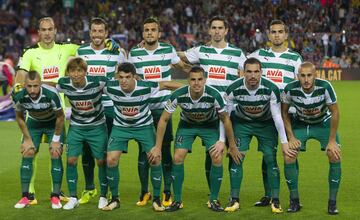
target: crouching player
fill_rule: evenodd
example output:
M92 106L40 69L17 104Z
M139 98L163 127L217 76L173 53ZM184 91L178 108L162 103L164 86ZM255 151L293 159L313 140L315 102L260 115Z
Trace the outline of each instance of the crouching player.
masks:
M56 89L41 83L40 75L35 71L29 71L25 78L25 88L16 94L13 92L12 96L16 113L16 120L23 135L21 147L22 159L20 171L22 193L22 197L19 202L15 205L15 208L24 208L30 205L29 196L29 186L33 170L33 161L35 156L38 152L42 135L45 134L51 142L49 148L51 159L51 172L52 182L51 205L52 209L60 209L62 206L59 197L62 180L63 170L61 157L62 153L62 145L64 126L64 114L61 105L61 99ZM28 118L25 122L24 115L25 110L28 114Z
M337 132L339 121L339 112L337 102L337 98L334 90L330 83L326 80L316 79L316 70L314 65L309 62L304 62L299 69L298 80L287 85L284 90L282 109L282 113L284 120L286 130L289 140L289 145L291 149L299 151L306 151L306 141L310 139L315 139L319 141L321 145L321 150L326 150L330 165L328 178L329 188L328 213L332 215L338 214L336 203L336 199L341 177L341 163L339 139ZM284 169L286 181L290 192L290 205L287 212L297 212L301 208L299 200L298 185L298 173L296 161L297 154L292 157L285 155L285 164ZM296 108L296 117L292 122L289 116L288 111L290 104Z

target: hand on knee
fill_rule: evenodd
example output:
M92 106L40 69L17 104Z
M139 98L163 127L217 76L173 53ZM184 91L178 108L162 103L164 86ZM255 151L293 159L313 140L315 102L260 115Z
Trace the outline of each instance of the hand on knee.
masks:
M334 163L340 162L342 160L340 158L336 158L336 156L332 153L329 151L327 151L327 155L329 160L329 162Z

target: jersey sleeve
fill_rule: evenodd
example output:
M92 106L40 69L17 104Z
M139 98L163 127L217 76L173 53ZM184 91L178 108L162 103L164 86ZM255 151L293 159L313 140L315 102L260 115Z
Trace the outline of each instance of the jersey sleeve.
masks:
M14 110L17 112L21 112L25 111L25 107L24 109L22 105L20 102L20 96L21 96L23 92L20 92L15 94L13 90L12 95L12 99Z
M295 69L294 72L296 78L296 74L297 76L301 63L302 65L303 59L300 55L299 57L296 61L294 67Z
M275 104L280 103L281 103L280 93L280 89L279 91L278 87L275 86L272 90L271 95L270 102Z
M171 64L176 64L180 62L180 59L176 52L175 48L174 47L170 47L172 48L171 59Z
M177 98L175 94L173 93L170 97L166 103L164 107L164 110L169 113L173 113L176 110L177 106Z
M199 53L200 47L193 47L195 48L191 48L184 52L186 57L190 63L199 63Z
M69 57L70 56L77 56L77 50L78 50L80 46L76 44L65 44L61 46L63 46L63 47L66 51Z
M325 89L325 94L326 104L328 105L335 104L337 101L337 97L335 92L331 84L329 83L328 83Z
M284 89L284 90L281 94L281 102L287 104L291 104L292 101L291 100L290 91L287 85Z
M247 58L245 55L246 54L242 51L240 58L240 63L239 61L238 69L243 71L244 69L244 64Z
M26 71L30 71L32 61L30 60L32 59L31 50L26 50L20 58L19 61L18 68Z
M214 104L217 111L219 113L225 112L227 108L226 104L226 100L224 99L220 93L221 92L217 92L214 98L215 98Z
M119 58L118 63L120 63L118 64L123 63L128 61L126 54L126 51L125 50L121 48L119 52Z
M60 96L58 92L56 91L54 91L54 96L52 98L51 105L52 103L52 108L54 111L58 111L62 109L61 97Z

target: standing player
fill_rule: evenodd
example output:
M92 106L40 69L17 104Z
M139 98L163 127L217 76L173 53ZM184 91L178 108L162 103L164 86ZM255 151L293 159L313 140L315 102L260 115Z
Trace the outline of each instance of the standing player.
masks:
M182 199L182 186L184 179L184 161L188 152L191 152L193 142L198 135L206 146L206 151L211 157L212 163L210 173L210 208L214 211L224 211L218 200L218 195L222 181L223 173L222 155L225 146L223 140L219 141L224 135L220 137L219 132L225 129L219 129L219 118L223 122L230 145L230 149L236 149L235 142L230 119L226 111L226 107L225 102L219 91L210 86L205 85L206 82L204 69L195 65L190 71L188 81L189 85L176 90L171 96L166 105L159 122L158 126L156 142L155 148L161 149L162 140L164 136L166 125L171 118L171 114L175 111L178 105L182 109L181 116L176 135L175 150L172 171L174 194L174 202L165 210L172 212L183 208Z
M173 46L165 43L161 43L158 41L161 35L160 29L160 25L157 19L151 17L146 19L143 23L143 47L138 46L131 49L129 53L129 62L134 64L136 69L136 73L144 80L157 82L162 81L171 81L171 65L177 68L183 69L187 72L187 64L183 63L177 55ZM166 129L165 136L163 140L162 151L162 166L164 178L164 188L162 204L168 207L171 203L171 193L170 189L171 185L171 165L172 161L171 154L171 142L173 139L171 119ZM138 160L138 171L141 184L141 192L139 201L135 204L139 206L144 206L151 199L151 195L148 191L148 174L149 166L147 162L147 158L146 153L140 150ZM171 93L169 90L163 90L151 97L151 103L149 106L154 122L155 128L156 128L165 104Z
M63 169L61 158L62 150L62 134L64 126L64 114L61 105L61 100L59 95L55 89L46 85L41 85L40 75L35 71L30 71L25 78L25 88L20 92L12 94L16 116L16 120L23 135L23 141L21 145L22 160L20 172L21 179L22 197L20 201L15 206L15 208L24 208L30 205L29 192L29 186L33 171L33 161L35 156L39 150L40 143L42 135L45 134L51 141L49 148L51 159L51 172L52 182L51 205L53 209L60 209L62 206L60 202L60 190L62 181ZM24 114L26 110L28 113L28 117L25 123Z
M274 20L270 22L268 33L268 38L271 43L271 48L267 49L260 49L247 56L256 58L261 61L261 67L263 71L263 76L271 80L280 88L280 92L282 92L285 86L289 83L295 80L298 72L298 69L303 60L299 54L284 46L284 42L288 39L288 28L283 21L279 20ZM262 172L265 194L259 201L255 203L255 206L266 206L270 204L271 198L271 193L270 186L268 182L267 173L267 169L266 164L263 157L262 164ZM291 112L294 113L295 109L291 108Z
M228 85L238 78L246 58L244 52L230 43L226 42L226 36L228 32L228 23L223 17L215 16L209 22L209 34L211 38L210 46L204 45L192 48L185 52L179 52L181 59L191 63L199 63L201 67L205 70L206 78L207 76L206 84L215 87L223 96ZM205 165L206 175L209 188L210 188L209 173L210 175L211 161L210 157L207 153Z
M87 74L94 76L103 76L113 80L117 65L126 61L125 55L118 50L112 51L105 47L105 42L108 35L108 26L106 21L101 18L93 18L90 23L90 35L91 43L81 45L77 52L77 56L85 60L87 64ZM88 203L92 197L96 196L97 192L94 183L94 170L95 164L94 159L91 154L90 147L86 144L83 149L82 163L85 177L85 188L79 201L80 204ZM114 110L113 103L107 95L103 94L101 101L103 106L109 135L110 135L112 127L114 115Z
M70 122L67 138L67 174L66 174L69 191L71 196L68 202L64 205L64 209L69 210L78 206L79 202L77 198L77 161L80 154L82 154L83 143L87 143L91 154L96 158L99 171L98 173L101 191L98 206L99 210L107 205L106 193L107 191L105 156L107 141L107 130L105 121L104 110L101 101L103 90L107 79L103 76L86 76L87 66L86 62L80 58L74 58L68 62L66 73L70 76L60 78L57 86L58 92L63 92L68 99L72 107Z
M33 70L39 73L42 81L51 84L55 85L60 77L64 76L66 65L70 57L75 56L77 50L79 46L75 44L63 44L55 42L56 31L55 23L51 17L45 17L38 20L38 28L39 42L35 45L25 50L18 65L18 71L16 72L15 83L15 93L21 90L25 78L28 72ZM34 163L34 170L30 185L30 204L38 204L34 194L35 193L34 184L36 173L37 158L35 154ZM114 48L111 50L116 50L119 48L112 41L108 39L110 43L108 48ZM69 200L65 197L61 196L60 198L65 201ZM64 103L63 95L62 97L61 95L63 103Z
M132 63L123 63L118 66L117 72L115 75L116 80L108 81L105 88L105 92L114 103L115 116L114 125L109 140L107 150L107 176L108 182L112 196L112 200L109 203L103 210L112 210L120 206L118 191L119 181L119 171L118 164L121 154L127 152L128 144L128 140L135 139L142 147L142 151L146 152L149 158L155 157L150 164L150 175L153 188L153 207L155 211L164 211L165 207L161 205L160 194L162 177L161 154L157 149L152 147L155 145L155 137L153 119L149 108L150 98L154 96L161 90L171 90L179 88L181 84L174 82L165 81L161 82L139 81L135 80L136 70Z
M341 155L339 145L340 144L337 132L339 121L339 112L336 95L334 90L330 83L326 80L316 79L316 70L314 65L309 62L304 62L300 67L298 76L298 80L287 85L284 90L282 113L284 120L286 130L289 140L289 145L291 149L305 151L306 149L306 142L310 139L315 139L319 141L321 145L321 150L326 151L330 164L328 177L329 185L328 213L332 215L338 214L336 203L336 199L341 177ZM284 154L285 164L285 177L290 193L290 206L287 212L297 212L301 208L299 200L298 185L298 171L296 163L297 154L292 157ZM293 105L296 109L296 116L292 122L288 112L290 105Z
M249 148L249 145L253 136L257 137L258 143L258 151L263 152L263 157L267 166L268 180L270 186L272 202L271 207L273 213L282 213L279 198L279 170L276 161L275 153L277 148L278 138L279 134L284 153L291 156L296 153L289 150L288 143L281 114L280 92L278 87L270 80L262 76L261 62L255 58L250 58L245 61L244 68L244 77L237 80L230 85L227 90L228 102L230 108L235 104L237 104L235 109L232 113L231 117L238 148L242 155L242 160L238 163L231 161L230 171L231 195L232 199L229 205L225 210L231 212L239 209L239 196L243 173L243 161L246 152Z

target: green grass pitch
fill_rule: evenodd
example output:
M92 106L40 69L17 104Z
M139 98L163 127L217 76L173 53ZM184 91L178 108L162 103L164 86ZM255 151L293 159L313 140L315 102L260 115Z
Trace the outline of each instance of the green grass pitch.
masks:
M19 172L20 156L20 131L15 122L2 122L0 126L0 144L1 148L0 159L0 219L137 219L322 219L330 219L327 213L328 181L327 183L328 166L327 157L320 150L319 144L313 140L308 143L307 152L299 155L300 171L299 185L301 201L303 208L299 213L291 214L285 213L278 215L272 214L269 207L262 208L254 207L253 203L263 195L261 176L261 154L256 149L254 140L244 163L244 175L240 197L241 207L240 211L233 213L214 213L205 206L208 191L205 179L204 166L204 148L200 146L199 139L195 142L192 153L188 155L185 161L185 180L183 188L184 209L174 213L155 213L152 209L150 204L144 207L138 207L134 204L137 201L140 187L137 175L137 147L132 141L128 154L122 156L120 162L121 179L120 184L120 190L121 208L110 212L104 212L97 209L97 198L90 203L79 207L72 211L58 210L51 210L49 199L50 188L49 157L46 145L42 145L40 150L36 183L37 197L40 204L20 210L12 208L21 196ZM359 131L360 119L359 115L360 103L357 94L360 86L360 82L348 82L334 82L333 84L338 96L338 101L340 108L340 126L339 130L342 147L342 180L338 197L338 206L340 214L330 218L333 219L360 219L359 207L360 203L360 168L358 159L360 154L360 135ZM284 180L283 167L283 158L279 149L278 158L281 174L281 195L280 200L284 209L288 208L288 198L289 194ZM220 193L220 201L226 206L229 193L229 179L227 169L228 159L224 160L224 178ZM78 189L79 195L84 187L82 170L79 165L79 180ZM64 174L63 191L68 192ZM176 126L179 117L177 113L173 119Z

